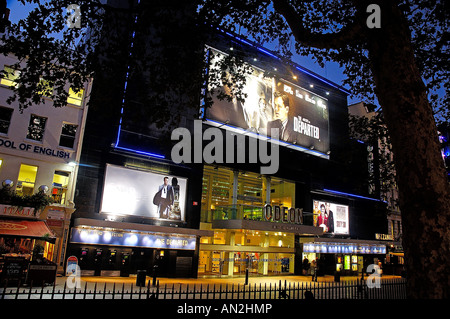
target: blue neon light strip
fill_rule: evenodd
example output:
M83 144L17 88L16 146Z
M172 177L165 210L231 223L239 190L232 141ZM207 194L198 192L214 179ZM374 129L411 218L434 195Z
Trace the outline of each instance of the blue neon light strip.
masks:
M163 159L166 157L165 156L158 154L128 148L119 146L121 130L122 128L122 123L124 111L125 100L128 83L129 74L129 70L130 66L128 64L127 69L126 76L124 86L122 104L121 110L120 112L121 116L119 120L118 133L117 131L116 142L113 148L125 151L127 151L143 155L159 158ZM135 33L135 29L132 34L130 46L132 49L134 46L134 42L136 31ZM137 22L137 14L135 17L134 24L138 23ZM130 49L129 54L130 58L132 54L131 50ZM138 4L140 4L140 0L138 2Z
M348 196L353 197L370 200L375 201L377 201L386 202L378 199L372 198L371 198L359 195L348 193L338 191L327 189L323 189L323 191L340 195L344 195Z
M159 158L163 159L166 157L163 155L157 154L149 152L141 151L133 149L123 147L119 146L115 146L115 149L117 149L131 152L143 155Z

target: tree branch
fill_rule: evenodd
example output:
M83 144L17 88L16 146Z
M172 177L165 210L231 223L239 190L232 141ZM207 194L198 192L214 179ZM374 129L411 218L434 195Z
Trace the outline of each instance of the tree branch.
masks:
M342 48L350 43L356 42L363 39L363 27L364 21L362 16L357 14L353 22L348 24L339 31L334 33L320 33L312 32L304 27L302 22L303 16L296 12L294 8L289 4L287 0L272 0L275 10L284 17L290 28L297 42L321 49L337 49Z

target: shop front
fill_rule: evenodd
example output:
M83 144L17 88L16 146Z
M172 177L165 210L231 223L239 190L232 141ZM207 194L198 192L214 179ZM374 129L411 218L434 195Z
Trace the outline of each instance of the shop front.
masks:
M315 269L318 275L334 275L337 271L340 275L353 276L361 276L362 273L367 274L372 273L372 269L368 268L371 264L379 266L385 263L386 253L386 245L376 241L349 239L327 238L301 238L301 242L303 243L302 256L304 262L306 274L313 274Z
M263 230L249 229L234 229L218 228L214 230L214 236L202 238L200 245L199 260L199 275L208 276L245 276L247 271L252 276L294 274L295 248L293 234ZM226 225L218 227L228 227Z
M50 275L46 282L51 283L55 280L56 274L56 264L52 262L55 252L55 235L48 226L45 221L39 220L29 220L9 218L8 219L2 218L0 221L0 281L16 284L29 282L36 278L35 265L39 265L41 269L46 267L51 270Z
M295 263L301 261L297 260L295 240L298 235L322 235L322 228L309 225L303 225L303 210L295 206L295 182L272 176L268 176L245 171L234 170L224 167L205 165L203 174L202 211L200 229L212 231L215 235L201 238L200 244L198 274L205 276L242 276L246 274L257 276L264 276L290 274L295 274Z
M208 276L243 276L247 274L255 276L271 276L295 274L296 269L295 264L302 262L297 258L295 241L298 235L318 235L322 233L322 228L306 225L244 219L232 219L228 220L215 220L210 226L215 236L202 238L200 242L199 263L199 275ZM208 227L207 223L203 227Z
M82 276L128 276L144 270L149 276L154 274L167 277L196 277L198 252L198 241L201 236L209 236L212 232L191 229L110 221L79 218L75 220L75 224L71 231L69 256L76 256Z

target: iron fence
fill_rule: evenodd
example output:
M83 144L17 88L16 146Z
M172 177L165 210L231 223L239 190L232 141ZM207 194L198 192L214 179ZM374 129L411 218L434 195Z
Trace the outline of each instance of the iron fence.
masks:
M158 281L154 287L149 279L147 286L136 286L132 284L115 284L111 285L85 282L83 287L71 288L65 283L63 287L41 285L40 287L10 287L6 284L0 291L0 300L13 299L155 299L168 300L201 299L205 300L210 299L228 300L233 299L249 300L254 299L347 299L406 299L406 280L401 278L381 280L379 287L370 288L366 280L361 280L338 282L291 282L281 281L277 284L217 284L197 284L193 285L185 284L168 284L160 285Z

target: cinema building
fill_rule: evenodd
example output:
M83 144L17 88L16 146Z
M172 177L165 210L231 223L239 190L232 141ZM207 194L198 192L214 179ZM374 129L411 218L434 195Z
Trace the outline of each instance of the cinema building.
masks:
M76 208L73 201L78 167L75 163L79 161L85 120L87 113L87 104L91 84L87 83L81 91L75 92L67 86L68 93L67 106L55 109L50 98L44 97L44 104L32 105L21 111L17 102L7 103L7 99L12 95L11 86L15 86L21 70L12 68L17 62L17 58L11 54L0 58L0 67L6 74L0 81L0 181L2 188L10 187L11 191L23 197L30 196L43 189L53 199L53 203L38 211L32 207L18 207L4 202L0 204L0 262L3 257L18 256L29 260L36 243L46 237L42 244L45 250L44 257L56 264L59 272L63 272L71 217Z
M184 93L189 96L198 96L198 109L168 103L168 108L184 110L175 129L177 138L152 123L146 123L146 117L138 114L139 81L131 78L101 74L95 79L91 100L94 105L99 97L108 98L109 103L101 103L89 113L79 168L75 200L78 209L73 215L68 255L76 256L83 275L126 276L145 269L150 276L155 270L159 276L182 277L215 276L259 275L302 274L303 258L323 260L322 273L333 273L336 269L356 273L368 262L385 254L385 247L374 239L374 233L385 233L384 203L368 196L364 178L367 173L366 155L357 142L351 141L348 135L347 90L293 63L287 63L272 52L235 34L214 30L213 35L201 44L201 54L209 82ZM244 60L250 68L244 90L248 97L244 104L236 99L218 99L217 92L226 92L227 86L213 80L213 70L222 58L233 54ZM175 61L165 57L155 61L174 71L191 65L192 60L181 60L184 42L168 37L170 52L180 52ZM190 76L165 77L164 86L173 93L179 82ZM194 36L182 28L175 33L183 37ZM170 14L161 18L167 23L176 17ZM212 104L206 108L205 99L211 97ZM351 261L360 262L360 268L353 267ZM129 35L130 41L136 40L132 31ZM109 83L106 88L101 86L102 81ZM123 74L128 74L124 65Z

